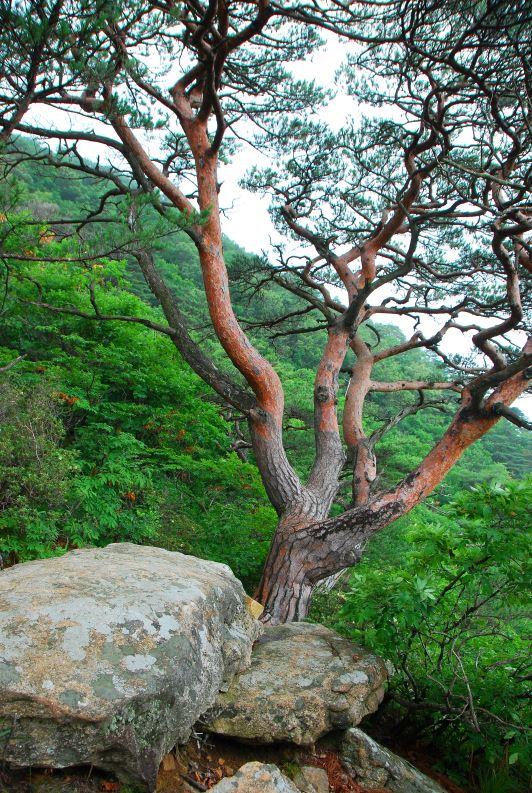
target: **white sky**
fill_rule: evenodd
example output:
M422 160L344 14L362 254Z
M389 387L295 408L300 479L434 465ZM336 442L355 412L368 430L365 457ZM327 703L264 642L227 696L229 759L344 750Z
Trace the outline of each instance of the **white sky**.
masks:
M231 207L224 220L224 232L229 237L251 253L260 253L264 250L270 250L270 240L279 242L284 239L275 230L268 214L268 200L255 194L251 194L238 186L238 182L251 166L268 166L268 158L259 154L253 147L243 144L232 163L220 169L222 188L220 195L223 206ZM335 85L335 74L345 58L347 50L345 43L340 43L336 37L329 35L327 45L315 53L312 58L291 65L291 70L298 79L312 80L329 89ZM356 105L350 97L339 95L332 100L328 106L327 121L339 129L350 115L356 115Z

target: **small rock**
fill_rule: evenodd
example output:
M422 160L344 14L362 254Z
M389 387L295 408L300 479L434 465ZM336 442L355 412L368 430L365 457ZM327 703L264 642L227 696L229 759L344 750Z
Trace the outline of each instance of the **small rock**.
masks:
M329 793L330 790L328 777L325 770L314 766L303 766L298 771L293 781L297 788L303 793Z
M319 624L292 623L266 628L253 649L250 667L235 678L227 691L220 694L214 707L201 717L201 724L209 731L245 741L261 743L289 742L301 745L310 745L330 731L357 725L365 715L376 710L383 696L387 672L384 661Z
M258 762L249 762L240 768L232 778L225 778L210 789L216 793L301 793L295 785L273 764L265 764Z
M353 728L346 731L341 746L341 754L346 765L356 777L357 781L368 790L385 787L394 793L445 793L442 787L405 760L379 744L359 729Z

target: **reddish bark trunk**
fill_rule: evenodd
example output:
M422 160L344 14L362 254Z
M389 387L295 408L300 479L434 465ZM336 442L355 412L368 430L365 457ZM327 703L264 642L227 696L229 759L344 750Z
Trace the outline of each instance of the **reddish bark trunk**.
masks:
M263 621L269 624L276 624L294 621L301 621L307 616L310 605L312 592L312 586L306 577L305 561L307 549L303 543L286 539L280 534L276 534L264 569L262 579L256 597L265 607Z
M320 501L307 493L302 502L288 511L280 518L263 571L256 597L265 607L264 621L273 624L302 620L307 616L313 587L310 577L313 558L320 552L319 541L315 540L310 528L315 528L326 516L330 507L330 501Z
M271 547L257 595L265 607L265 621L275 623L305 619L307 615L313 588L319 581L347 567L354 565L361 557L367 541L373 533L385 527L404 515L429 495L467 448L486 433L498 420L498 415L490 409L496 403L511 404L525 389L528 382L526 373L520 372L502 384L489 398L483 414L470 414L467 404L458 413L445 434L416 469L392 490L376 496L337 517L327 518L331 502L310 497L307 491L304 501L293 507L282 516Z
M374 530L370 524L359 526L348 541L358 539L346 562L346 537L340 534L337 538L334 532L323 532L321 527L327 524L300 512L297 518L282 518L272 542L259 587L255 596L265 607L263 621L269 624L276 624L293 621L301 621L307 617L314 588L322 580L356 562L361 557L365 542Z

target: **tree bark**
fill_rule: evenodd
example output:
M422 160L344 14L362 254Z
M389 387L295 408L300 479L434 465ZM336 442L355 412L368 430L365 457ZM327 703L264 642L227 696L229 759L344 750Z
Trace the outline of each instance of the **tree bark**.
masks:
M312 594L313 585L309 577L313 559L320 551L319 543L314 540L312 529L325 519L330 508L330 501L307 491L301 495L301 501L290 508L281 515L269 552L257 592L256 597L265 607L263 620L271 624L302 620L307 616Z
M482 412L471 411L470 400L459 410L446 433L427 455L417 468L390 491L372 496L366 502L351 509L338 516L327 518L331 504L329 500L304 490L304 499L282 514L274 537L256 596L265 606L264 621L274 624L305 619L307 615L314 586L320 581L358 562L370 537L410 511L430 494L467 448L495 425L500 418L500 408L495 406L511 404L526 388L529 382L527 371L521 371L502 383L487 400Z
M306 549L304 542L299 542L297 537L286 536L280 524L274 537L264 569L256 597L264 606L263 622L270 624L277 624L302 620L307 616L310 606L313 585L307 580L305 564Z

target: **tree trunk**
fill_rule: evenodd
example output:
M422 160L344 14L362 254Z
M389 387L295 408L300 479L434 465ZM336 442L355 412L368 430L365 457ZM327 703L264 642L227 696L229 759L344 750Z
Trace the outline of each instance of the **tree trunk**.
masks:
M265 608L263 621L272 624L303 620L308 613L312 591L312 585L308 582L306 574L305 561L306 550L303 544L297 541L297 537L287 539L283 534L280 524L272 543L256 596Z
M272 542L257 592L256 597L265 607L263 621L272 624L303 620L307 616L311 601L312 592L316 582L313 572L325 552L325 545L322 538L316 535L320 522L325 518L329 508L329 503L314 501L292 509L281 517Z
M257 597L265 607L264 621L274 624L305 619L308 612L313 587L321 580L357 563L361 557L368 539L375 533L402 517L431 493L462 454L471 444L486 433L500 419L500 406L509 405L525 390L529 382L528 371L519 371L495 389L480 411L472 411L468 403L462 406L444 435L422 461L419 466L389 491L372 496L365 504L357 505L338 516L327 518L332 499L330 493L305 490L298 492L298 501L282 514L270 550L258 590Z

